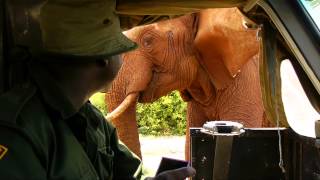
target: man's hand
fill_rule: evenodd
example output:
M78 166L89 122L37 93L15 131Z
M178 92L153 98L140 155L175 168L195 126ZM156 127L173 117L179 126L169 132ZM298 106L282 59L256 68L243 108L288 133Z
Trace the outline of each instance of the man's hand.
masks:
M172 170L168 170L160 173L156 176L152 178L147 178L144 180L182 180L188 177L191 177L195 175L196 173L195 169L191 167L184 167L180 168Z

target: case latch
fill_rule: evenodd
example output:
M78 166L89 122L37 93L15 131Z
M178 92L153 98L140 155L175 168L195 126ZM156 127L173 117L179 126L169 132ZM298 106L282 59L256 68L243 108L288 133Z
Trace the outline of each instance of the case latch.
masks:
M239 135L245 132L243 125L241 123L229 121L209 121L204 124L201 130L201 132L207 134L217 136L232 136Z

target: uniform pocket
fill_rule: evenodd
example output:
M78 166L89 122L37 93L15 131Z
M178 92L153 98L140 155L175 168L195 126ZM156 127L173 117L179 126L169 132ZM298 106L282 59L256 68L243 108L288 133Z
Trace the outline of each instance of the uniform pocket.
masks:
M108 148L99 148L98 150L97 157L95 163L95 167L99 169L100 177L112 177L113 175L113 165L114 153L111 148L107 147Z
M102 157L103 157L105 158L107 163L106 165L112 168L113 168L113 164L114 154L113 150L109 147L107 147L104 152L106 153L102 153Z

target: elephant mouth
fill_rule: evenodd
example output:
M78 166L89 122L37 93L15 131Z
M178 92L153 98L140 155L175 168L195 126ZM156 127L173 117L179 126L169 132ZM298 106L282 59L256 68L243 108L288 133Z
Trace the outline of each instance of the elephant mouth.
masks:
M166 73L153 72L153 75L146 88L143 89L145 90L140 91L140 96L139 94L138 102L143 103L151 103L166 95L167 93L177 89L177 88L173 82L172 78L168 78L166 79L164 78Z
M158 86L153 84L151 85L145 90L140 92L139 99L138 97L138 102L143 103L151 103L159 99L163 94L161 94L161 91L160 86ZM151 81L154 82L156 81Z
M140 93L140 97L139 95L138 102L141 103L147 103L155 101L155 99L153 96L147 95L149 94L143 91L141 92Z

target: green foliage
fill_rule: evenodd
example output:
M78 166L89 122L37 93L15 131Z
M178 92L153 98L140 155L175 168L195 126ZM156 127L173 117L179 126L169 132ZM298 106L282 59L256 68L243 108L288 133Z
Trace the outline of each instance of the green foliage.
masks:
M175 91L153 103L149 104L137 104L137 117L139 129L140 134L147 135L157 135L155 136L164 135L184 135L186 127L186 103L182 101L182 100L178 92ZM95 93L90 99L91 103L94 105L105 115L107 114L107 109L105 104L104 93Z
M107 114L107 110L105 102L105 94L103 93L98 93L94 94L94 95L90 97L90 102L95 106L105 115Z
M318 6L319 4L320 6L320 0L305 0L307 1L311 4L309 5L314 8Z
M178 92L175 91L166 96L161 98L155 102L150 104L137 104L137 117L139 129L140 134L149 135L181 135L185 134L186 124L186 103L182 101L182 100Z

